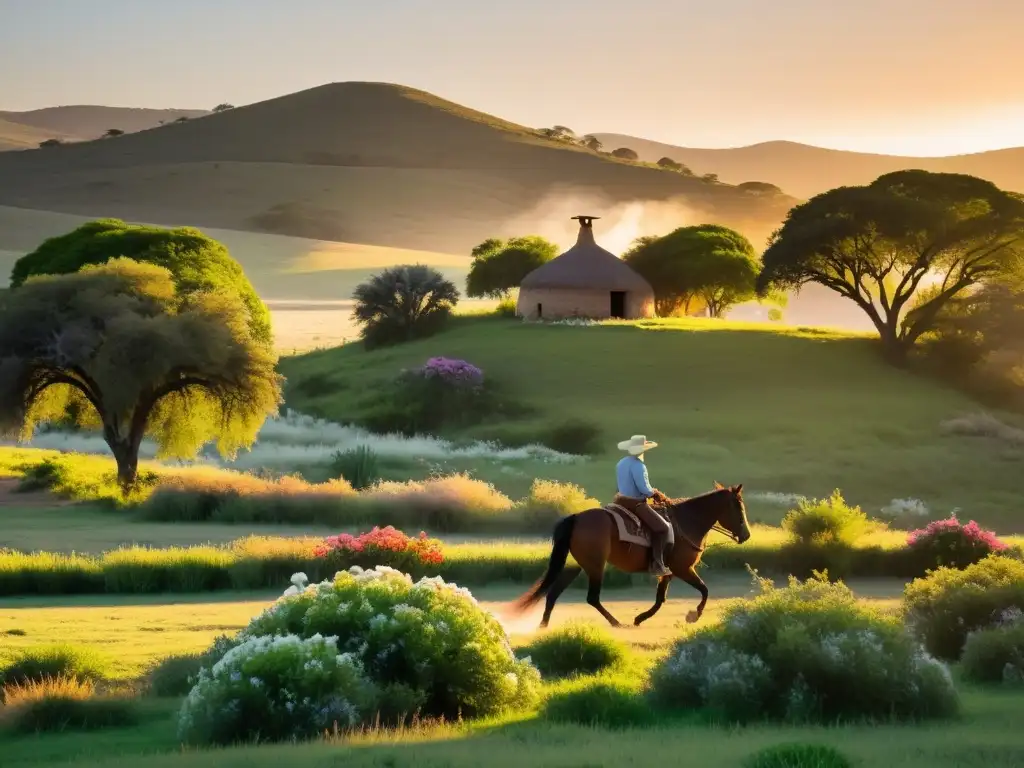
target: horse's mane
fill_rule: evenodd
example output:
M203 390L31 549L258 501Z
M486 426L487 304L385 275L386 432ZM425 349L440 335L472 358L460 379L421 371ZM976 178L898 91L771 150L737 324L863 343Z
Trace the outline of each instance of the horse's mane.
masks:
M667 497L670 506L675 507L682 505L684 503L698 501L702 500L713 495L721 493L730 489L726 488L716 488L698 495L690 497L681 497L677 498Z

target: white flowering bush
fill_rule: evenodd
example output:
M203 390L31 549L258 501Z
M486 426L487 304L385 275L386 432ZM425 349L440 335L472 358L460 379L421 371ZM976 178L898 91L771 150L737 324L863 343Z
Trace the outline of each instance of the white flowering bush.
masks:
M251 622L238 637L245 640L270 636L337 637L340 653L352 655L376 690L376 713L387 722L415 714L438 717L481 716L531 705L538 696L540 674L529 660L517 660L505 632L496 619L480 607L469 591L435 577L414 582L408 575L382 565L370 571L355 567L319 584L306 586L298 573L287 593Z
M826 577L817 575L803 583L791 577L788 588L776 588L770 580L754 578L761 593L753 599L730 606L722 623L681 640L652 674L652 694L662 707L702 707L717 719L736 722L769 719L797 722L834 722L839 720L912 719L948 716L958 711L958 699L948 668L925 652L897 621L858 604L853 594L843 583L829 583Z
M294 635L249 637L228 651L210 668L202 667L179 715L179 738L190 744L226 744L257 739L267 741L308 738L336 726L341 730L347 730L363 721L376 707L376 693L354 654L338 652L337 638L315 634L305 639Z

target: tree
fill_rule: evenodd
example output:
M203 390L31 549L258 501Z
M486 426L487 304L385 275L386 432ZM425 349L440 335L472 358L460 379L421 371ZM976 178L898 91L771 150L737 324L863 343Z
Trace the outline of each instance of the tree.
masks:
M595 152L601 152L603 148L602 142L595 136L587 134L589 135L584 136L582 140L582 145Z
M68 274L79 270L86 265L96 265L120 256L168 268L173 276L180 292L187 294L210 289L231 289L241 298L250 316L250 329L256 339L268 345L273 344L269 311L249 282L238 262L234 260L224 245L193 228L177 228L173 229L127 224L117 219L102 219L86 223L67 234L47 239L34 251L18 259L11 272L10 284L13 289L22 285L30 276Z
M687 175L693 175L692 170L684 164L666 156L659 159L657 163L660 167Z
M49 148L58 146L62 146L64 142L60 139L56 138L52 138L40 142L38 146L41 148Z
M389 268L356 287L354 297L356 304L353 313L356 322L363 326L363 344L369 348L404 342L434 334L444 325L458 301L458 291L456 286L435 269L422 265L403 265Z
M704 182L715 184L719 182L719 178L717 174L712 173L708 173L701 176L701 178Z
M104 134L103 138L110 138L122 136L125 133L122 129L112 128L107 130Z
M485 297L504 300L508 298L512 290L518 287L527 274L557 256L559 248L540 236L514 237L508 240L488 239L472 250L473 260L467 278L467 296L474 298Z
M215 113L225 112L235 108L233 104L227 103L221 103L214 107L212 111Z
M779 195L783 194L782 189L775 185L765 182L749 181L737 184L737 189L754 194L763 195Z
M638 153L629 148L621 147L612 151L612 156L625 160L636 161L639 159Z
M550 128L540 129L539 133L547 138L558 141L569 142L575 142L576 138L574 132L570 129L564 126L557 125Z
M760 266L753 247L743 235L728 228L716 225L700 225L679 228L662 237L639 238L623 258L653 285L659 314L673 314L681 309L688 313L694 299L701 299L711 317L721 317L731 306L756 298L756 282Z
M227 290L186 293L178 291L170 271L164 268L120 258L67 275L35 277L0 298L0 428L28 439L36 424L70 416L82 426L99 426L117 464L118 480L127 492L136 483L139 447L145 435L157 441L161 457L189 458L212 439L223 456L232 456L240 448L251 446L266 417L276 412L281 402L281 378L275 371L276 357L268 346L255 342L248 330L248 311L237 295Z
M183 123L188 121L191 119L187 116L181 116L179 117L173 122L178 123Z
M987 181L965 175L909 170L883 175L867 186L836 188L791 209L782 227L774 233L763 257L764 267L758 282L760 291L773 287L797 288L810 282L822 284L857 304L869 317L879 333L886 356L895 363L904 362L917 340L935 326L936 319L946 303L988 280L1020 273L1024 252L1024 196L1006 192ZM920 293L930 275L936 280L927 293Z

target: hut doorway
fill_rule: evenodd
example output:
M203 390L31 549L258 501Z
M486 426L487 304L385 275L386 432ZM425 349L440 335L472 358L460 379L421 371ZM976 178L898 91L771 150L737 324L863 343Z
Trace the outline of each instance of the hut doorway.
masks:
M612 291L610 294L610 317L618 319L624 319L626 315L626 292L618 291Z

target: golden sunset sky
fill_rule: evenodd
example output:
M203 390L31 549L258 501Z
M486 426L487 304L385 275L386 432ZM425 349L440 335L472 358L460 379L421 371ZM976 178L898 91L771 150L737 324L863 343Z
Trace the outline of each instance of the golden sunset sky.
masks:
M545 0L521 0L507 3L451 0L0 0L0 111L70 104L203 108L225 101L241 105L334 81L367 80L404 83L532 127L564 123L578 132L618 132L686 146L725 147L782 139L853 150L928 156L1024 145L1024 0L675 0Z

